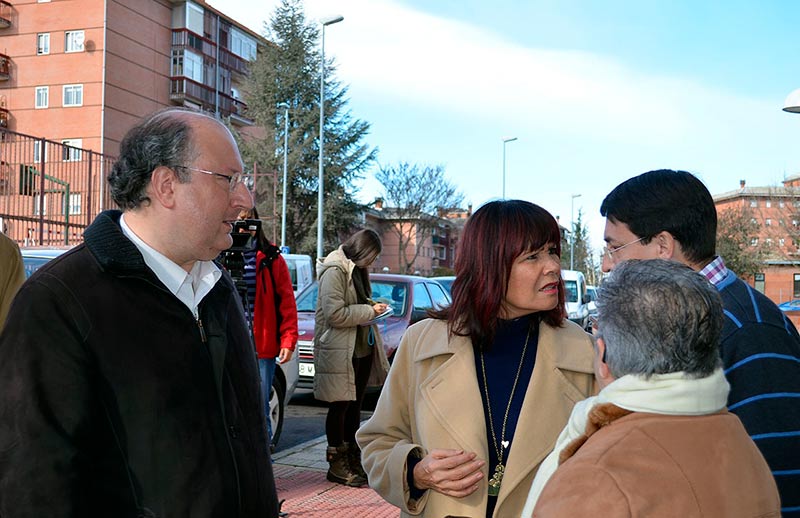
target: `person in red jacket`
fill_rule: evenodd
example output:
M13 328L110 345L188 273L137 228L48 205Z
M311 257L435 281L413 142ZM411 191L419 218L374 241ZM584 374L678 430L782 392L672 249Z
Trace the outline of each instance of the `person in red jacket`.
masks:
M278 248L267 239L262 228L254 232L254 249L244 252L244 278L247 288L246 307L245 308L247 319L250 323L258 359L269 437L272 442L273 433L269 407L270 393L277 363L283 364L291 359L298 337L297 311L291 279L287 265ZM255 208L240 213L239 219L259 219L258 212Z

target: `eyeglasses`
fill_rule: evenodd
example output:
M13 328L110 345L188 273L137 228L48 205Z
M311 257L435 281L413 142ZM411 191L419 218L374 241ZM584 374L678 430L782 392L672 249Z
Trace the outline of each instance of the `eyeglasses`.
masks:
M638 243L646 239L646 235L645 237L641 237L635 240L617 247L603 247L603 256L608 257L609 260L614 260L614 254L628 246Z
M188 166L177 166L176 168L215 176L225 178L229 184L229 191L234 192L237 186L243 184L248 191L252 191L254 187L254 177L248 173L242 172L238 172L228 175Z

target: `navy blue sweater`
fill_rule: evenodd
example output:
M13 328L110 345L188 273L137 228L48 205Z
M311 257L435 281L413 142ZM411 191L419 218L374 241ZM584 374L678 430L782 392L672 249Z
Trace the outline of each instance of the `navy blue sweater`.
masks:
M731 271L717 286L723 300L725 319L721 343L721 352L726 376L731 386L728 408L739 417L764 456L771 469L780 493L783 517L800 517L800 337L795 327L769 299L739 279Z

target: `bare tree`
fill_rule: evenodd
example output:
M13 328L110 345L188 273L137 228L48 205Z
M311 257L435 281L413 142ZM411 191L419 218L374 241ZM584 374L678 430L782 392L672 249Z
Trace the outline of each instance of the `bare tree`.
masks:
M381 167L375 178L382 184L386 206L384 210L385 218L391 230L398 238L398 251L400 266L406 273L412 273L423 244L430 238L439 220L439 213L459 206L463 200L463 195L458 192L456 187L445 178L443 165L423 166L401 162L393 166ZM411 243L416 244L411 251Z
M716 246L716 253L724 258L727 267L737 274L746 279L750 278L756 273L762 270L764 261L770 252L769 246L759 241L760 226L749 208L743 207L729 208L719 213L718 218Z

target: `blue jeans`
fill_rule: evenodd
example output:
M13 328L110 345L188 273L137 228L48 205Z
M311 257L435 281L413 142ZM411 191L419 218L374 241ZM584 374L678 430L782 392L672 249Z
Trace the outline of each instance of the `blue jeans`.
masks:
M264 397L264 407L267 424L268 436L271 442L273 433L271 425L269 401L270 401L270 394L276 366L276 358L269 359L259 358L258 361L260 374L262 385L262 390Z

